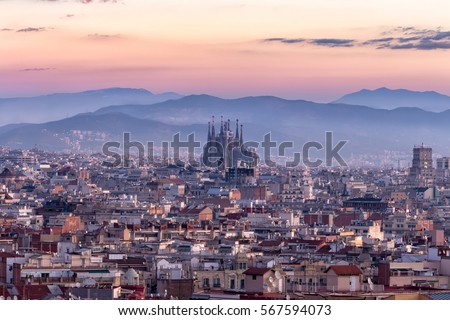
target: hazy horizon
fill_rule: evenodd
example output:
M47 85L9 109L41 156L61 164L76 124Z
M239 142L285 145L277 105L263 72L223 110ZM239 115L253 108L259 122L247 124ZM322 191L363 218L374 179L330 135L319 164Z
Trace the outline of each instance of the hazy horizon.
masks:
M318 100L307 99L301 96L288 96L267 94L253 95L245 95L245 92L241 95L218 95L206 92L200 93L190 93L188 92L184 93L173 91L155 91L151 88L137 87L115 86L117 87L94 87L76 90L70 90L53 92L51 91L34 94L30 93L23 93L22 95L0 96L0 99L29 98L59 94L73 94L92 91L97 91L113 89L145 90L155 95L158 95L170 93L178 94L182 96L201 95L208 95L223 99L230 99L230 100L250 97L267 96L271 96L282 99L295 101L296 100L302 100L320 103L332 103L346 95L355 93L366 90L373 92L380 89L386 89L391 91L402 90L410 91L420 93L424 93L433 92L444 95L448 95L447 94L433 90L426 90L422 91L418 90L412 90L408 88L395 88L385 87L363 88L358 89L352 92L346 92L340 95L330 99L316 99Z

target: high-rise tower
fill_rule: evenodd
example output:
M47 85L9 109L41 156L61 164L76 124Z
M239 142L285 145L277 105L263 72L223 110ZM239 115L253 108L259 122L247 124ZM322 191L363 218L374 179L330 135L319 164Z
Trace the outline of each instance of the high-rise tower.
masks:
M413 158L412 165L410 169L409 177L410 183L419 186L430 186L434 184L435 176L435 170L433 167L432 152L432 148L426 147L422 144L421 146L415 146L413 150Z

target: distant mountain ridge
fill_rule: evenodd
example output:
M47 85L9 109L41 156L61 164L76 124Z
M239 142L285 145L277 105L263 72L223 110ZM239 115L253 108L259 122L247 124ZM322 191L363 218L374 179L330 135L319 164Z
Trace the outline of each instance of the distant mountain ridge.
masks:
M195 140L205 144L207 133L207 124L172 125L149 119L137 118L118 112L113 112L104 114L87 113L56 121L40 124L7 125L0 128L0 145L6 145L23 149L36 147L46 150L56 151L74 149L73 141L80 141L81 151L86 150L100 152L103 144L108 141L117 141L122 143L124 133L130 133L131 141L138 141L145 145L149 142L153 142L156 147L161 146L162 141L172 141L174 135L180 133L182 141L190 134L195 133ZM258 139L271 130L260 125L246 124L245 133L248 139ZM289 139L289 136L272 130L275 138L282 139Z
M92 90L73 93L58 93L33 97L4 98L0 98L0 111L2 115L0 118L0 125L28 122L29 123L39 123L62 119L68 117L81 113L95 111L103 107L118 104L151 104L169 100L182 98L182 96L172 92L156 94L144 89L116 88L108 88L106 89Z
M168 141L177 132L182 133L182 138L186 139L186 135L194 131L200 141L205 141L208 124L212 115L216 116L216 130L218 130L221 114L225 120L231 119L233 125L237 117L244 126L244 140L263 141L265 133L272 132L274 141L292 141L299 152L306 141L316 141L324 143L325 132L332 131L334 141L349 140L343 152L347 154L363 154L368 155L381 154L386 150L410 151L413 145L423 142L433 147L435 151L450 155L450 146L447 141L450 134L450 110L438 113L423 110L419 108L398 108L393 110L379 109L358 105L316 103L302 100L289 100L273 97L248 97L236 99L226 99L205 95L192 95L175 100L169 100L149 105L126 105L105 107L94 112L77 115L66 119L39 124L24 124L0 128L0 144L20 148L39 147L54 150L71 149L74 143L80 143L81 151L87 148L100 152L102 144L111 139L121 139L123 132L130 132L133 138L145 143L151 141L158 143L162 140Z
M440 112L450 109L450 96L444 95L434 91L427 91L421 92L402 89L398 89L394 90L383 87L375 90L369 90L365 89L345 95L332 103L339 103L355 105L362 105L376 108L389 109L393 109L401 107L416 107L427 111Z

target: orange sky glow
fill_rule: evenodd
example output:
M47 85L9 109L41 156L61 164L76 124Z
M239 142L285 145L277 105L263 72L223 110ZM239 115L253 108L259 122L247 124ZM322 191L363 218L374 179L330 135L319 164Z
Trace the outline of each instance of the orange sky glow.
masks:
M287 98L320 101L331 101L348 92L379 87L404 88L423 91L433 90L450 95L450 24L448 18L450 2L442 0L419 1L389 0L373 1L347 0L338 1L330 0L304 1L292 0L218 1L196 0L121 0L115 1L47 0L0 0L0 97L9 97L84 90L118 86L145 88L155 92L173 91L183 94L209 94L225 97L235 97L251 95L274 95Z

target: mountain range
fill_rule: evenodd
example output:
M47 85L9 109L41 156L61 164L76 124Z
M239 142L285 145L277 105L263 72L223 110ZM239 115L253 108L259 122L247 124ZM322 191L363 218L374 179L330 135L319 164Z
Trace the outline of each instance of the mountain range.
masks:
M34 97L4 98L0 98L0 125L16 123L39 123L66 118L84 112L91 112L103 107L118 104L151 104L172 99L178 99L183 96L171 92L159 94L154 94L144 89L114 88L107 88L109 89L93 90L75 93L59 93Z
M55 150L87 150L100 153L103 142L111 140L120 141L124 132L130 132L132 140L140 141L144 144L151 140L157 145L162 141L171 141L172 135L180 131L182 140L190 133L194 132L198 140L202 142L206 140L208 124L212 115L216 115L216 131L222 114L225 120L231 119L233 129L235 119L239 118L240 122L244 124L244 139L262 142L266 133L271 132L275 141L293 141L296 151L300 151L305 142L313 140L324 144L325 131L333 131L334 146L338 140L349 140L343 150L343 154L379 155L388 150L410 152L414 144L426 143L442 154L450 155L450 146L448 138L450 134L450 110L439 112L426 111L416 107L403 107L390 110L386 108L375 108L362 105L353 105L341 103L318 103L302 100L288 100L270 96L247 97L236 99L224 99L207 95L193 95L182 97L173 93L172 99L154 103L138 103L134 102L120 105L116 103L111 106L99 106L95 111L82 113L66 118L38 124L10 124L0 128L0 144L18 148L31 148L36 146L42 149Z
M394 90L383 87L375 90L363 90L345 95L334 102L355 105L362 105L375 108L392 109L403 107L416 107L427 111L440 112L450 109L450 96L445 95L432 91L419 92L403 89L398 89Z

